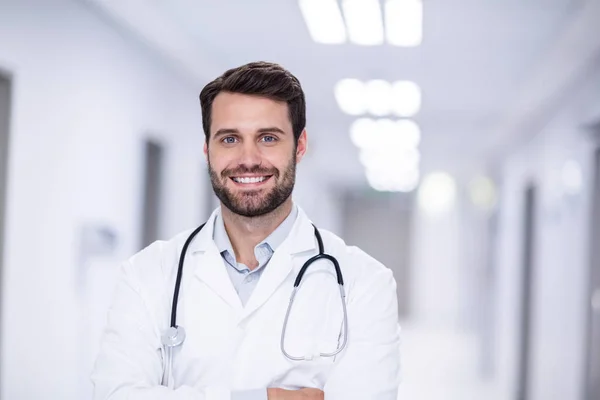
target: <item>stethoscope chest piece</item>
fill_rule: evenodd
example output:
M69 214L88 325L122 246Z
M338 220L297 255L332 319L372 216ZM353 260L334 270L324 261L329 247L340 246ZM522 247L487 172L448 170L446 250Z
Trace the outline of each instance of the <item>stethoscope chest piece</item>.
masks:
M164 331L161 337L162 344L166 347L169 348L180 346L184 341L186 337L185 329L181 325L176 327L171 327Z

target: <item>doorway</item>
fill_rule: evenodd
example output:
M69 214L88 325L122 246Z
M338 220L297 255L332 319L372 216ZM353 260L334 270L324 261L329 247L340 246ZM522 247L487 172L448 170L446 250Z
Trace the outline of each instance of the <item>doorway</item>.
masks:
M144 248L159 238L162 185L163 157L163 149L161 145L148 139L145 143L144 185L143 202L142 229L142 237L141 248Z
M343 218L342 235L347 243L351 245L356 245L367 253L376 256L377 260L392 270L397 285L398 313L401 319L408 318L411 304L409 300L410 288L410 250L412 246L411 223L414 202L412 196L403 194L374 193L370 192L364 193L347 192L343 198Z
M532 348L531 323L533 319L534 264L536 212L536 204L537 189L534 184L529 184L525 190L523 221L523 239L522 266L521 299L520 303L521 313L519 342L518 373L517 400L527 400L529 397L529 379L531 368L531 350Z
M7 185L9 146L9 135L11 104L11 80L0 72L0 296L3 292L2 288L3 284L3 274L4 268L3 264L4 256L3 252L5 237L5 210L7 194ZM0 332L1 330L3 317L0 312ZM0 311L2 308L2 298L0 298ZM0 381L0 388L2 386Z

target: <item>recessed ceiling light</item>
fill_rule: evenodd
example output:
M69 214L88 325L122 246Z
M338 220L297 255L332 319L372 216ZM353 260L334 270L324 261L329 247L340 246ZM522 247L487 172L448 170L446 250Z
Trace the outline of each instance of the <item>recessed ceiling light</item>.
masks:
M336 0L299 0L299 6L311 37L315 42L325 44L340 44L346 42L347 38L344 22L341 11Z
M358 45L380 45L384 43L384 32L382 12L379 0L342 0L342 7L348 33L348 37L351 42Z
M420 88L416 83L409 81L397 81L392 84L391 95L391 102L390 107L395 115L403 117L412 117L420 111L421 103L421 92Z
M374 189L378 191L399 192L409 192L414 190L418 186L419 180L419 170L414 170L399 174L385 174L380 172L370 171L365 171L365 172L369 185Z
M419 0L387 0L385 4L385 30L387 42L392 45L407 47L413 47L418 46L422 43L423 29L423 3Z
M382 119L358 118L350 127L350 135L352 143L357 147L361 149L378 149L387 148L396 151L403 149L409 149L416 148L419 144L421 135L419 126L413 120L402 120L396 121L389 119Z
M365 84L359 80L355 79L343 79L337 83L334 89L334 94L339 107L344 113L351 115L360 115L366 113Z
M455 205L457 194L457 186L453 177L445 172L435 172L426 176L421 184L418 195L418 203L421 210L431 216L443 214L451 210Z
M370 114L377 116L384 116L390 114L391 110L392 96L392 87L390 83L386 81L377 79L375 80L368 81L365 86L365 93L367 104L367 109Z
M412 117L420 111L421 105L421 89L417 84L411 81L398 81L391 83L384 80L378 79L363 82L357 79L350 78L341 80L334 86L334 94L339 107L344 112L350 115L355 115L368 114L379 117L394 115L401 117Z
M360 162L367 170L395 172L396 173L414 170L419 168L420 154L417 149L406 149L399 151L376 149L368 149L364 150L361 150L359 157Z

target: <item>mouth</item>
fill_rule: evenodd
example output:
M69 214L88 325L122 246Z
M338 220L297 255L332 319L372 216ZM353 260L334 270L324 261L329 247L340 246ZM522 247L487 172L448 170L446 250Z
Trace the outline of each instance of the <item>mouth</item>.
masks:
M235 176L230 178L237 186L248 187L255 187L260 186L266 183L273 175L262 175L260 176Z

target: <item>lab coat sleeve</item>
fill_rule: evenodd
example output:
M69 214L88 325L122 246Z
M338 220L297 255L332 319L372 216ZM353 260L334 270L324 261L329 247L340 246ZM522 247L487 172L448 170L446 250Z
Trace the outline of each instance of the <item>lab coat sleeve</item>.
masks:
M121 273L108 314L107 326L103 334L99 352L91 378L94 386L94 400L230 400L231 394L227 389L213 387L199 388L188 386L181 386L173 390L160 385L162 377L162 363L160 335L152 321L151 316L140 292L139 285L132 262L126 262L121 269Z
M398 310L396 284L391 271L372 259L374 268L368 268L361 278L360 284L348 298L348 341L346 349L336 361L332 372L324 388L326 400L345 400L350 399L373 400L397 400L400 377L400 329L398 321Z

